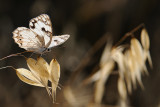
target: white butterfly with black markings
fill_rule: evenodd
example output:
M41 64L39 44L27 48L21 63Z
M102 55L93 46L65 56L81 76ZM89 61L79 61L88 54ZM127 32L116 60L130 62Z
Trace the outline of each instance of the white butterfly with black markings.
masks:
M52 26L51 21L48 15L47 14L43 14L41 15L36 17L30 20L29 24L29 28L23 27L19 27L15 30L13 32L13 38L15 41L19 46L20 47L25 49L25 50L41 54L48 51L52 48L59 45L63 44L70 36L71 35L65 34L67 35L53 36L52 35Z

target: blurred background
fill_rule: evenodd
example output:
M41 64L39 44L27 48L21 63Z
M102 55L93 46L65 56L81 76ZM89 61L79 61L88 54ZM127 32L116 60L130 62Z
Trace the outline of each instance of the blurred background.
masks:
M149 69L149 76L145 76L142 78L145 89L143 90L139 87L128 97L129 105L133 107L154 107L160 105L160 87L159 83L160 79L160 56L160 41L160 1L158 0L88 0L4 0L0 0L0 58L1 58L14 53L22 52L25 50L18 47L18 45L14 42L12 32L18 27L29 27L29 20L43 13L48 14L51 18L53 30L53 35L70 34L70 38L61 46L52 49L51 53L47 53L42 56L49 63L52 58L56 58L61 66L61 71L60 84L65 87L72 81L71 87L80 99L78 101L83 106L87 106L87 102L92 98L92 92L94 88L92 84L83 88L79 87L82 81L89 76L95 66L98 65L99 60L105 45L104 43L92 58L90 60L85 66L79 67L82 63L85 63L84 57L90 48L101 38L105 35L110 35L114 45L125 34L143 22L150 36L151 47L150 48L151 55L153 62L153 70ZM9 68L0 70L0 107L53 107L52 102L49 98L45 88L34 87L24 83L18 79L14 70ZM105 106L112 107L116 106L118 102L117 81L117 76L115 75L110 77L106 84L106 88L102 102ZM26 62L24 58L19 56L20 57L13 57L0 61L0 67L8 66L10 65L16 68L27 68ZM62 89L57 91L57 104L53 106L63 106L70 107L63 95L65 88L62 87ZM31 54L24 54L25 56L29 56ZM89 97L83 97L83 95L87 95Z

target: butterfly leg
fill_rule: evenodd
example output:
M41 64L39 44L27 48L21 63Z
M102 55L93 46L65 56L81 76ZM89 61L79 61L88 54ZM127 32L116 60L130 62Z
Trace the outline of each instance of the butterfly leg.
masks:
M37 58L38 59L43 55L39 55L38 53ZM37 59L36 62L35 64L37 64Z
M30 58L33 56L34 52L32 53L31 54L29 57Z

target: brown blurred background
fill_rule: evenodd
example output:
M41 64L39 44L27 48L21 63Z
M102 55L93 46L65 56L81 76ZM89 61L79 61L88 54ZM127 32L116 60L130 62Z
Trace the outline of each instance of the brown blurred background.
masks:
M151 47L150 51L153 62L153 70L149 70L150 76L142 78L146 90L143 90L138 86L137 90L134 91L132 95L129 96L130 105L136 107L154 107L160 105L160 71L159 73L160 65L160 56L159 58L160 52L160 36L160 0L4 0L0 0L0 58L11 54L21 52L25 50L19 48L17 44L13 42L12 35L12 31L18 27L28 27L30 19L35 17L43 13L45 13L49 15L51 19L53 28L54 35L67 34L71 35L70 39L63 45L59 47L52 49L52 52L46 54L42 56L49 62L53 58L57 59L61 66L61 73L60 84L65 85L67 80L69 80L71 75L79 64L81 60L93 44L104 35L109 33L112 37L114 43L116 43L123 35L137 26L142 23L144 23L149 34L151 43ZM0 70L0 107L52 107L52 103L47 94L46 90L42 88L31 86L20 81L16 75L14 70L9 68L7 69ZM116 86L116 76L112 76L107 84L106 91L103 100L103 104L116 105L118 101L117 91ZM19 67L27 68L24 58L20 57L13 57L0 61L0 67L10 65L16 68L21 68ZM85 68L82 73L82 78L83 78L90 73L92 68L97 64L100 58L103 48L98 52L97 51L97 56L94 56L89 64ZM58 97L57 102L62 103L64 98L63 96L60 97L62 98ZM63 89L57 92L57 96L59 96L64 90ZM24 55L28 56L31 54L26 54ZM77 83L80 82L78 78Z

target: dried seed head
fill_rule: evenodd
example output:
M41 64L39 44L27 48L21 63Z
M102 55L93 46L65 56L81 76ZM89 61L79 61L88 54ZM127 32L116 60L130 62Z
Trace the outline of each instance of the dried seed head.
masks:
M60 66L58 62L57 62L54 58L51 62L49 66L48 64L41 56L37 61L31 58L29 58L25 61L27 61L28 68L29 66L30 71L26 69L22 68L16 69L17 77L18 75L19 79L28 84L41 87L45 87L48 93L52 98L53 99L53 103L55 102L56 94L56 89L58 86L58 84L60 76ZM48 81L51 81L52 86L48 86Z

